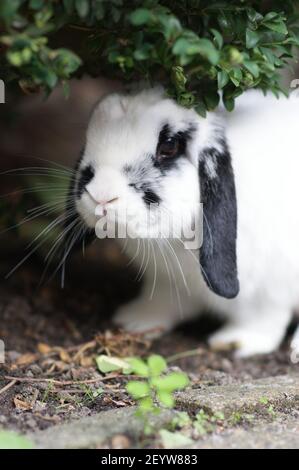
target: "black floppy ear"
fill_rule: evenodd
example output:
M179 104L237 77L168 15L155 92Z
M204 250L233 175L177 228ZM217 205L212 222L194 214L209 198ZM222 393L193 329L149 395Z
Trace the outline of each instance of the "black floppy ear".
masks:
M199 157L199 175L201 200L203 211L203 241L200 251L200 259L201 269L205 280L210 289L215 293L226 298L233 298L239 293L239 283L237 273L236 238L237 238L237 209L235 185L230 153L224 138L217 142L217 147L208 147L202 150Z

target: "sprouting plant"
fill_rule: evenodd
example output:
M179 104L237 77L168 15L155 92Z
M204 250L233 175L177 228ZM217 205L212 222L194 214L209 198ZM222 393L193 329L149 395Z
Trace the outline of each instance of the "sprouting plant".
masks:
M276 413L274 409L273 405L270 404L267 410L269 415L273 417L277 416L276 415Z
M82 384L80 387L84 393L84 397L83 399L85 403L90 403L92 402L102 394L104 390L102 389L104 388L100 387L95 390L94 390L89 386L85 384Z
M270 402L269 401L267 397L261 397L259 401L261 404L266 405Z
M237 411L234 411L229 418L229 422L233 425L236 425L240 423L243 419L243 417L241 413Z
M127 360L130 365L132 373L137 375L144 380L132 380L128 382L126 389L130 396L137 401L138 406L137 415L145 421L144 432L148 435L152 430L147 418L152 414L156 414L161 411L161 407L173 408L175 404L174 392L183 389L189 384L189 380L186 374L179 372L172 372L165 374L167 364L164 358L158 355L151 355L146 361L139 358L131 358Z
M41 402L44 403L48 400L49 396L52 391L53 387L53 382L51 381L49 381L45 390L42 397Z
M174 417L171 422L171 427L174 429L179 428L183 428L191 424L192 422L191 418L190 417L187 412L183 411L179 412L174 416Z
M199 433L197 434L203 435L207 434L210 430L211 429L209 420L209 416L205 413L203 409L201 409L197 414L194 421L193 426L194 424L194 429Z
M270 403L268 398L266 397L261 397L259 400L260 404L265 406L266 408L266 410L270 416L275 417L276 413L273 405Z
M200 435L204 435L208 433L213 432L215 428L219 423L223 423L225 419L224 413L220 412L215 412L214 414L210 415L206 413L202 408L196 415L195 419L193 423L193 426L196 432Z

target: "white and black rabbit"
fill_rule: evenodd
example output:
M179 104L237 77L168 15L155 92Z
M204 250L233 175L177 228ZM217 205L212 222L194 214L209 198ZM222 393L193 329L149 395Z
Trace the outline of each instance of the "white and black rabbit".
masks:
M71 192L78 215L88 227L93 228L102 217L121 207L127 207L140 223L133 228L135 237L120 241L143 277L144 283L140 297L117 310L114 320L116 324L130 331L146 331L156 328L167 331L180 322L206 311L218 312L228 318L225 326L210 337L210 346L222 349L233 344L237 345L240 356L271 352L278 347L284 336L293 312L299 305L299 204L299 99L295 96L277 99L257 91L248 92L238 99L235 111L229 114L221 107L202 119L195 111L180 106L165 96L159 87L129 95L114 93L103 98L95 107L88 126L85 148L78 163L76 177ZM172 216L178 226L189 216L200 223L199 200L204 205L202 222L203 240L199 250L187 249L181 239L152 238L155 226L163 214ZM148 228L148 213L152 204L150 223Z

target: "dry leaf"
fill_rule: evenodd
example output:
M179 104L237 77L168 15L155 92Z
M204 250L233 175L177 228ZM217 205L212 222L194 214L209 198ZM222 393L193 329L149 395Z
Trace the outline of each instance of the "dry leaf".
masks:
M42 354L49 354L52 350L52 349L48 344L44 343L40 343L42 342L38 343L37 347L38 351Z
M15 365L19 366L28 365L36 361L37 357L37 355L32 353L26 353L18 357L14 364Z
M14 404L16 408L23 411L30 410L32 409L32 407L31 403L25 401L21 399L17 396L15 396L13 400Z
M59 356L61 360L62 361L68 363L72 362L71 361L71 359L68 353L64 349L60 349L59 352Z
M94 359L91 357L81 357L80 361L80 365L83 367L89 367L93 366L94 362Z

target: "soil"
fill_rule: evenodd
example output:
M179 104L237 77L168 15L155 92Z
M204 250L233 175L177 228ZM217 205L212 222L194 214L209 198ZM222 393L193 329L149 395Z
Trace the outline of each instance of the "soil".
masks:
M272 354L243 360L234 358L232 352L218 353L209 350L206 341L207 334L218 326L219 321L203 318L194 323L184 325L161 339L151 342L138 335L131 335L114 329L111 319L117 305L135 296L139 287L119 260L119 256L109 244L100 252L106 256L96 255L93 247L86 257L74 256L69 266L66 287L62 290L57 279L38 286L42 270L41 260L35 257L6 281L4 275L23 252L21 248L16 249L11 240L1 255L0 273L2 281L0 288L0 338L5 341L5 364L0 365L0 426L24 432L47 428L53 425L106 410L129 406L131 402L124 388L126 379L116 372L103 376L96 368L95 357L101 353L122 357L133 355L145 356L152 352L160 354L169 359L169 366L179 368L188 373L194 388L200 388L202 384L221 385L288 373L294 366L290 361L287 338L279 351Z

